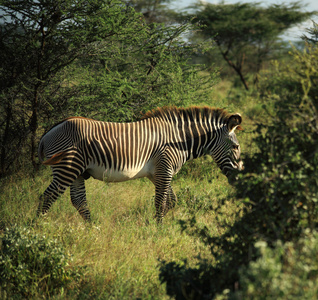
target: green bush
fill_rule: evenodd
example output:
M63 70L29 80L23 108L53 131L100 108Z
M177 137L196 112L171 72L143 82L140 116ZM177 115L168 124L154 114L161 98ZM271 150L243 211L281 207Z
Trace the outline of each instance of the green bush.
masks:
M65 287L73 280L79 276L79 272L71 270L68 262L72 259L64 250L57 240L52 240L34 233L30 229L21 227L14 227L5 230L1 237L0 260L0 276L1 280L0 285L1 296L11 298L11 297L22 298L40 295L49 296L62 291L64 291L60 289Z
M196 300L203 299L210 299L211 293L211 287L213 283L213 277L207 276L207 274L211 274L213 268L212 268L211 264L206 261L205 260L203 264L199 264L195 267L190 268L186 259L183 263L160 261L160 273L159 278L162 282L166 282L166 290L167 294L177 300L188 299Z
M318 248L318 232L314 231L312 234L307 232L298 242L288 242L284 244L281 241L277 242L274 248L268 247L266 242L257 242L256 247L260 252L261 256L255 261L240 270L240 277L241 291L235 294L236 298L241 299L275 299L279 300L304 299L316 299L318 292L318 258L317 254Z
M238 270L258 258L259 254L255 248L255 242L259 240L265 240L270 248L275 246L278 239L284 243L297 241L302 232L308 229L317 231L318 223L318 65L318 47L308 45L304 51L295 50L292 54L292 65L277 65L277 69L262 79L260 83L259 93L268 112L275 112L260 118L256 128L257 136L254 141L259 150L250 156L245 157L245 169L236 183L236 190L235 197L238 203L244 204L241 213L244 217L236 217L233 226L220 218L219 226L225 230L224 234L217 236L213 236L208 228L203 228L193 219L188 222L182 222L183 229L189 231L211 248L211 253L216 263L209 266L205 260L199 260L196 268L164 262L161 266L161 281L167 283L167 294L182 299L211 299L224 290L228 292L236 290L239 286L240 275ZM295 273L295 277L291 282L304 280ZM263 287L263 299L267 298L267 291ZM184 282L181 285L174 282ZM186 291L182 286L187 286Z
M246 159L247 168L245 173L237 185L237 197L249 203L251 210L248 218L250 223L250 231L254 237L264 238L268 241L274 241L278 239L285 241L297 238L305 228L317 228L318 212L318 112L318 90L317 86L318 80L318 48L308 46L303 52L295 50L293 54L293 66L278 66L275 72L263 80L260 89L264 102L274 107L276 114L271 116L267 125L261 118L256 128L259 134L255 141L259 149L258 153Z

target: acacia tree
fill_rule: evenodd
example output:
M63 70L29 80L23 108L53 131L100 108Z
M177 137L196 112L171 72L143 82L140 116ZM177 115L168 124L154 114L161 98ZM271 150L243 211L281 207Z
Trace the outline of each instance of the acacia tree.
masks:
M142 13L147 23L155 23L153 22L159 23L163 22L165 23L170 21L170 17L173 12L169 7L169 4L173 1L171 0L126 0L126 1L129 5L133 6L136 11Z
M195 22L203 25L199 35L204 38L210 38L214 40L222 56L227 63L238 75L246 90L248 90L247 73L247 67L252 71L256 73L260 71L263 62L271 57L275 48L277 48L280 37L283 32L295 25L306 20L316 12L301 12L302 7L299 1L288 4L275 4L267 7L263 7L258 3L238 3L232 4L200 4L197 12L181 16L181 19L188 18L193 18Z
M14 161L27 155L34 166L37 166L35 157L37 142L43 128L47 128L59 119L70 115L83 114L90 117L98 115L103 119L107 113L109 120L132 120L139 112L156 105L171 103L182 104L190 97L200 99L200 94L196 91L203 79L197 76L199 69L186 63L190 50L178 37L187 29L188 25L169 27L153 24L148 26L142 14L136 13L134 8L122 1L114 0L96 0L92 1L70 0L23 0L19 1L9 0L0 0L0 8L3 12L1 20L0 42L1 46L0 53L1 102L0 107L1 172L3 176ZM213 76L209 76L208 81L213 85Z
M308 34L304 34L302 37L302 39L310 43L317 44L318 42L318 25L317 23L313 21L313 27L306 30ZM309 33L309 37L308 35Z
M75 59L84 55L93 55L102 50L95 46L99 40L108 38L125 32L134 30L139 21L134 15L133 10L120 4L116 1L75 1L71 0L61 1L41 0L37 1L27 0L19 1L5 0L0 2L3 13L2 18L1 45L1 56L5 58L1 60L2 96L5 101L9 92L14 97L6 101L6 129L10 128L10 124L13 120L14 105L22 106L21 119L25 126L26 134L30 133L30 159L35 166L36 136L38 127L39 109L43 92L55 75L66 66L72 63ZM5 149L8 144L8 132L3 135L2 162L6 158ZM106 18L111 18L111 22L105 22Z

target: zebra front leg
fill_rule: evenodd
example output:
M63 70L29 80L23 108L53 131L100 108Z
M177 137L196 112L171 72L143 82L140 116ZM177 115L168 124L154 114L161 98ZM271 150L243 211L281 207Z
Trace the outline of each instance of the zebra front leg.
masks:
M169 192L171 188L171 185L170 185L172 177L168 175L167 176L167 172L162 174L156 174L154 181L155 187L155 203L156 213L155 217L158 223L162 223L162 220L164 216L168 210L169 209L167 205L168 205L167 201L169 196Z
M167 202L165 214L169 211L167 210L173 209L175 206L177 202L177 197L174 191L171 186L171 184L169 187L167 199Z
M169 199L170 195L169 193L171 186L170 184L171 178L166 181L164 178L167 176L163 175L156 174L155 176L150 176L148 177L154 185L155 187L155 207L156 211L155 218L156 219L158 223L162 223L162 220L169 208Z
M155 207L156 211L155 218L157 221L157 223L162 223L163 218L166 213L167 209L167 195L168 193L167 188L165 191L162 187L160 188L156 188L155 197Z
M79 176L72 184L70 187L70 191L71 201L73 205L74 206L85 221L91 221L90 211L89 211L86 198L85 182L83 177Z

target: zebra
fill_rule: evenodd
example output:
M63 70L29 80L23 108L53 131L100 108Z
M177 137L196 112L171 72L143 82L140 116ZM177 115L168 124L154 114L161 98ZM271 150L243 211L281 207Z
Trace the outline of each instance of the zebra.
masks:
M174 207L177 201L177 197L171 186L172 177L178 172L185 162L207 154L211 156L224 174L228 176L232 173L243 169L243 163L240 157L241 152L239 143L235 134L235 129L241 129L242 118L240 114L229 114L225 109L193 106L186 108L168 107L158 108L148 112L139 121L127 123L104 122L82 117L70 117L54 125L40 140L38 151L39 158L42 164L51 166L53 177L52 181L40 198L40 202L37 212L38 216L47 213L53 203L69 186L72 204L86 221L90 221L91 217L86 198L85 181L89 177L108 182L120 182L145 177L151 180L155 187L155 218L160 224L167 211Z

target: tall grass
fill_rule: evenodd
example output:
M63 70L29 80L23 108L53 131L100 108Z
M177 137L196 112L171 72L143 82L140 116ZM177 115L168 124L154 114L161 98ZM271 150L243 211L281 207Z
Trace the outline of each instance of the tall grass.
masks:
M153 217L155 213L154 200L154 186L149 180L145 179L113 184L109 184L90 179L86 181L87 198L93 220L92 224L85 223L71 203L68 189L54 204L46 216L36 219L35 215L39 197L52 180L49 168L44 168L33 178L21 176L14 176L1 183L0 206L0 230L14 225L33 227L34 231L53 239L57 239L73 257L70 268L78 267L82 269L81 282L72 284L65 290L58 291L54 298L61 299L88 299L167 299L165 288L159 281L159 260L182 262L186 259L189 265L195 266L198 256L213 262L209 247L196 238L181 231L179 221L195 216L198 223L208 227L212 235L220 235L224 229L218 226L220 215L213 210L217 207L222 210L222 217L230 224L239 211L238 205L231 201L232 188L209 157L206 157L187 163L173 180L172 185L178 196L178 202L175 208L165 216L162 226L158 226ZM248 140L252 126L248 121L244 120L247 133L239 133L238 137L241 143L243 151L252 151ZM223 99L228 95L219 91L216 95L216 105L205 103L211 106L225 107L230 105ZM244 109L240 102L232 102L230 111L238 111L244 115ZM220 199L228 199L221 204Z
M231 188L223 177L209 159L196 162L196 172L200 173L200 169L204 173L199 180L195 180L193 176L186 175L194 170L194 162L184 169L184 176L179 175L173 182L173 186L179 198L176 208L167 214L162 225L158 226L153 217L155 212L154 203L154 188L152 183L146 179L113 184L108 184L91 179L86 181L87 197L93 220L93 224L86 224L71 203L68 189L54 204L46 216L36 219L35 214L38 203L38 197L50 183L51 178L49 169L44 169L34 178L21 178L13 177L2 187L1 200L1 228L9 227L15 224L23 226L31 226L37 232L53 239L58 239L73 257L72 266L84 268L81 286L68 291L63 297L92 297L104 299L150 298L165 299L165 287L160 284L158 274L158 260L179 261L188 258L189 262L194 264L198 255L211 259L208 248L199 241L182 232L179 227L178 220L189 218L189 212L195 212L198 221L209 225L213 233L218 234L217 217L209 208L218 205L218 198L229 196ZM236 208L227 203L224 207L231 215Z

